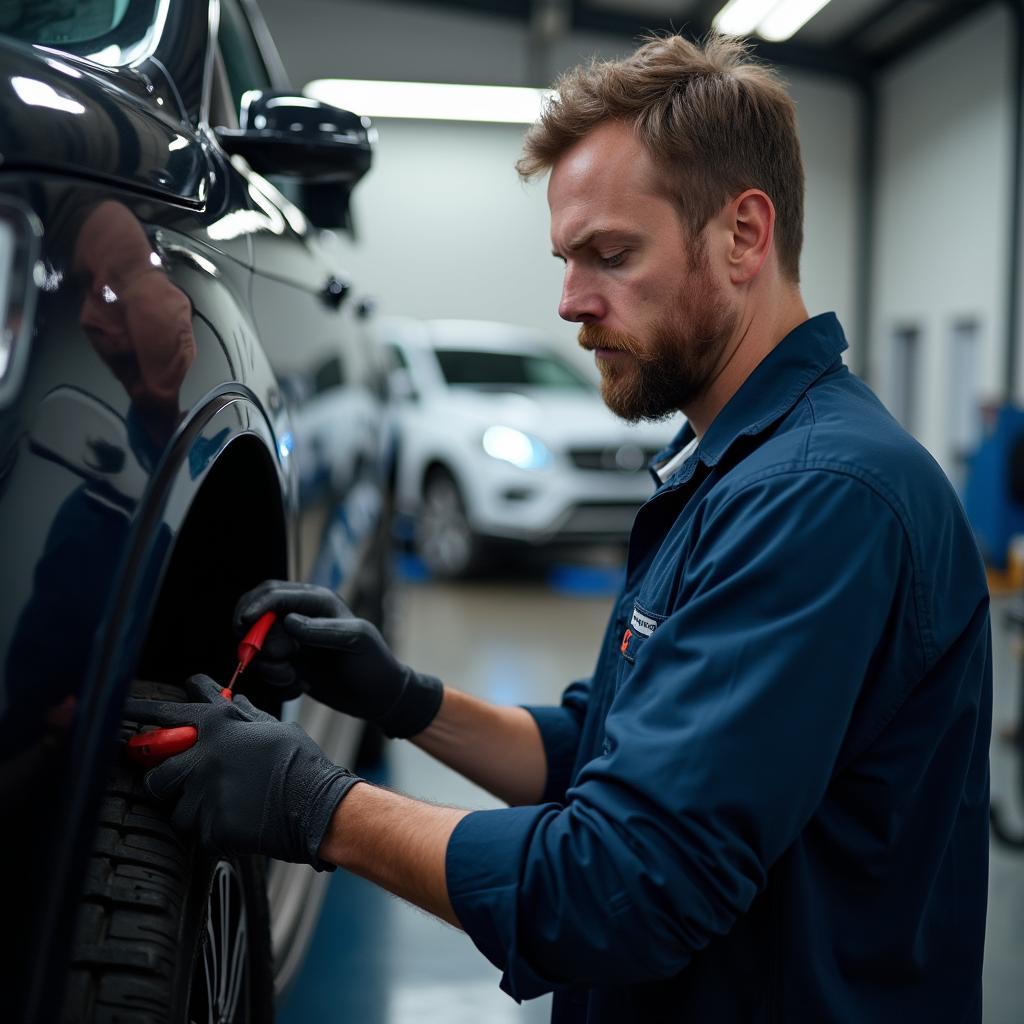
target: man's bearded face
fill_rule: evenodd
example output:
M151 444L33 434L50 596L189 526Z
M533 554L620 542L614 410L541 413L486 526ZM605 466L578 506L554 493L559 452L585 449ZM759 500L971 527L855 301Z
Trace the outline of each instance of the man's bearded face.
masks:
M675 297L665 315L649 325L642 335L626 334L587 322L579 330L579 344L587 350L602 349L617 353L611 358L597 358L603 399L613 412L632 423L642 419L657 420L669 416L701 396L711 384L726 346L735 329L738 315L727 304L711 273L705 243L699 238L688 253L688 270L683 276Z

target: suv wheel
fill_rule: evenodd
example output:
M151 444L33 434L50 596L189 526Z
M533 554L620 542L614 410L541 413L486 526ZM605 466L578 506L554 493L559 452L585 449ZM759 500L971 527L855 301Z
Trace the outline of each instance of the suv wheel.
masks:
M435 468L429 475L424 486L423 498L416 526L416 549L421 559L433 575L442 578L454 578L467 575L477 568L481 560L482 543L472 530L466 515L464 502L454 479L447 470Z
M119 757L108 781L79 917L63 1016L64 1024L87 1024L114 1020L128 1024L270 1024L273 1017L273 974L263 858L210 856L171 828L168 806L151 801L141 786L142 770ZM186 699L181 688L157 683L135 683L133 696L170 700ZM131 724L123 735L137 731Z

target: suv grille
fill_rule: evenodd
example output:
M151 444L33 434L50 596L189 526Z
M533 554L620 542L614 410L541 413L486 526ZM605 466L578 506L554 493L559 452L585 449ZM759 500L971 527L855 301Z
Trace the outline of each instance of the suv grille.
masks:
M561 526L560 534L566 537L572 536L613 537L626 538L629 534L638 510L642 502L626 503L589 503L576 506Z
M573 448L568 451L569 457L576 468L584 470L623 473L635 473L643 470L651 459L659 452L660 448L643 447L629 443L604 447Z

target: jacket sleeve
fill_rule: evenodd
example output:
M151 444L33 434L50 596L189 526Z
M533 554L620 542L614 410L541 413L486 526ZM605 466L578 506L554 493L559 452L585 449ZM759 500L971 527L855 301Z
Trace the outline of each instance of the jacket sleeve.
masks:
M590 680L583 680L572 683L564 692L559 706L529 706L525 707L535 720L540 732L546 758L547 772L542 802L563 802L569 785L579 746L582 729L590 694Z
M703 511L680 573L673 609L644 642L632 663L620 660L616 692L606 722L604 753L583 767L564 804L475 812L459 822L447 850L448 891L459 921L483 953L504 972L503 987L515 998L528 998L567 984L604 987L674 976L714 937L727 933L764 887L768 869L801 832L824 797L856 701L889 630L913 617L911 556L901 522L888 499L853 475L823 470L767 474Z

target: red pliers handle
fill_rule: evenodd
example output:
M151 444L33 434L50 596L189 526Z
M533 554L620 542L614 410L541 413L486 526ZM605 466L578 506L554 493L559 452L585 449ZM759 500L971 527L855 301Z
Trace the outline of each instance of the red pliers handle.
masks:
M179 726L154 729L136 734L127 741L125 755L135 763L147 768L156 766L168 757L181 753L194 745L198 736L195 726ZM227 687L222 688L221 695L228 701L233 700L233 686L238 677L261 649L270 628L276 620L276 613L270 611L261 616L246 633L238 646L239 663Z
M131 761L147 768L156 766L168 757L178 754L190 748L197 740L197 730L195 726L178 726L180 727L157 728L137 734L129 739L126 745L126 754Z

